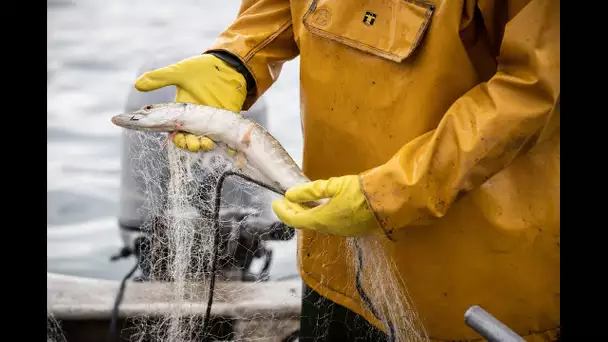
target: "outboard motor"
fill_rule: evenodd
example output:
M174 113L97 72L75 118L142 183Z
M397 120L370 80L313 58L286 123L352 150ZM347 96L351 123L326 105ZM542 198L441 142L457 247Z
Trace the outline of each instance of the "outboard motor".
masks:
M275 217L261 216L259 211L253 208L253 198L244 191L239 192L239 195L230 197L234 183L225 182L222 198L242 209L228 209L220 211L222 241L220 243L220 255L217 275L229 280L254 281L266 280L272 257L272 250L265 247L265 240L290 240L295 234L294 229L286 226ZM160 196L156 194L143 194L144 187L133 171L134 166L130 150L145 148L145 141L130 139L126 130L122 137L121 180L118 226L124 245L117 255L113 256L112 261L135 255L138 259L141 275L138 280L145 281L151 277L151 263L158 265L159 260L167 260L163 256L168 254L166 244L161 244L165 250L150 251L151 238L163 238L164 227L162 220L154 217L147 217L141 210L147 196ZM173 101L175 97L175 87L166 87L150 92L140 92L133 88L128 95L125 107L125 111L134 111L146 105ZM267 123L265 100L260 99L247 111L242 114L265 127ZM139 69L138 75L173 63L183 58L158 58ZM262 271L258 274L251 273L250 268L255 259L264 259ZM168 275L155 273L152 278L169 280ZM199 267L195 263L206 262L192 259L193 267ZM155 272L162 272L162 265L155 268ZM162 158L162 151L159 150L158 159ZM141 227L152 227L148 231ZM148 148L149 152L155 150Z

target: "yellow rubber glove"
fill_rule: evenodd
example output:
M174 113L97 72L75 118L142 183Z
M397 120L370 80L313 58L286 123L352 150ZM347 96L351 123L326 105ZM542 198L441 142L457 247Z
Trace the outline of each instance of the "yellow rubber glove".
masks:
M352 237L382 233L383 231L369 206L360 186L360 180L358 175L350 175L341 177L331 178L327 180L319 180L301 185L288 189L283 198L273 201L272 206L273 210L280 220L292 227L300 229L309 229L328 234ZM301 205L306 202L319 200L329 197L329 201L319 206L312 208Z
M135 81L135 88L143 92L152 91L167 86L176 86L177 90L175 102L186 102L210 106L229 110L237 113L241 110L247 94L247 87L245 77L231 66L222 60L210 54L206 54L186 59L166 67L145 73ZM200 149L204 150L213 148L213 145L209 148L209 141L199 139L192 134L176 134L173 139L174 143L179 147L195 152Z

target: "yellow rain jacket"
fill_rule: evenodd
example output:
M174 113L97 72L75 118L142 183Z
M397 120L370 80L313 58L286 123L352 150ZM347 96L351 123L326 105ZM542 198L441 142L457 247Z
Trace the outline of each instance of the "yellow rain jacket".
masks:
M304 141L303 170L312 180L361 173L363 189L385 232L386 253L394 260L416 308L432 341L474 340L480 337L463 323L463 314L472 304L482 306L529 341L539 341L554 336L560 323L560 0L429 0L253 0L244 2L236 20L219 38L209 50L226 50L241 59L255 79L256 87L247 95L245 110L277 80L283 63L300 55L301 115ZM348 270L342 238L300 230L298 237L299 271L305 282L320 294L352 310L384 329L364 307Z

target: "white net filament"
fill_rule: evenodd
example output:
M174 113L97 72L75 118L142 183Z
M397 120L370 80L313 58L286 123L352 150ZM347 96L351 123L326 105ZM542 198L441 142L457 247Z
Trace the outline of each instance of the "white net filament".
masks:
M67 341L65 336L58 321L53 315L50 309L51 308L47 308L47 342L65 342Z
M399 273L393 260L387 257L385 251L382 240L374 236L351 238L346 238L346 248L348 252L348 259L352 260L354 272L353 278L357 277L357 268L361 273L360 277L362 288L369 300L368 304L372 306L378 316L377 318L382 322L389 337L395 341L427 341L428 338L407 291L405 282Z
M148 194L141 215L148 218L144 230L150 238L149 281L172 282L171 298L167 298L167 302L171 303L170 314L153 320L140 316L138 328L137 340L180 341L196 340L204 337L202 314L192 315L189 309L191 303L200 303L203 307L207 304L214 239L213 228L214 199L217 182L222 173L230 169L233 161L219 150L206 153L193 153L176 148L171 141L164 146L165 135L154 135L132 131L130 139L144 139L134 144L139 150L131 150L131 157L135 158L133 169L144 188L142 193ZM254 199L247 205L251 215L256 213L256 203L264 203L265 194L250 184L231 178L228 182L240 183L222 194L231 201L222 206L223 213L229 211L231 206L241 205L238 197ZM238 243L237 226L231 227L232 221L229 216L221 225L223 234L222 256L231 255L227 249L234 250ZM230 260L221 257L218 262L221 270L230 270ZM223 297L235 297L238 301L238 293L221 293L217 287L215 295L219 300ZM230 274L224 274L220 271L217 278L230 278Z
M166 142L166 135L129 131L128 136L133 142L130 154L132 169L145 197L140 213L145 223L142 229L148 237L146 248L149 256L143 266L148 276L147 293L137 295L141 298L153 298L164 305L158 314L140 314L127 318L135 327L127 329L130 341L203 341L209 331L218 341L285 341L286 335L298 330L300 317L287 317L279 312L260 311L245 318L236 311L231 317L211 317L210 326L204 327L203 321L208 299L214 246L214 224L215 194L218 180L223 173L234 168L235 159L219 148L206 153L200 152L194 153L177 148L171 141ZM344 238L340 249L344 251L349 264L346 271L347 282L361 287L364 305L377 316L392 341L428 341L427 337L416 311L408 296L405 284L392 259L385 254L384 240L374 237ZM220 281L227 281L230 285L216 286L213 296L214 307L226 302L237 303L244 297L254 282L264 281L265 277L242 282L244 265L242 256L235 255L242 246L250 258L263 253L263 245L243 242L242 236L264 235L264 231L244 233L243 219L234 219L239 215L246 217L264 216L264 212L268 210L273 196L270 191L239 178L231 177L226 180L221 198L219 258L216 277ZM318 317L314 330L314 341L327 341L328 329L326 317ZM169 284L169 290L153 285L155 283ZM231 329L223 329L224 324L232 324ZM55 330L53 336L62 337ZM321 279L323 284L332 279ZM332 263L331 257L323 262Z
M172 281L172 293L170 314L155 320L154 324L142 323L138 328L139 340L185 341L203 338L202 315L190 315L187 303L197 302L203 306L207 304L213 246L213 217L215 193L218 180L223 172L233 169L236 161L218 148L206 153L194 153L177 148L171 141L164 146L166 134L154 135L148 133L130 132L131 139L144 139L135 144L139 149L130 152L135 161L133 168L145 186L143 193L148 194L141 214L149 218L149 226L145 228L151 235L150 281ZM385 253L380 239L374 237L346 238L344 245L351 265L348 276L348 281L356 282L358 268L360 284L375 312L393 341L424 341L428 339L407 293L405 284L395 267L394 263ZM232 182L222 194L222 212L233 210L247 210L252 216L270 206L270 198L267 190L238 178L231 178L225 182ZM223 273L230 269L230 253L236 250L239 226L230 221L230 215L220 224L222 228L222 246L218 277L224 279L231 275ZM260 327L253 336L222 336L227 339L278 341L281 336L275 336L272 330L265 331ZM221 293L227 289L218 289L213 296L238 301L240 289L236 286L233 293ZM260 314L255 324L273 319L272 315ZM322 323L318 330L318 340L323 340L325 333ZM241 287L247 287L248 283L239 283Z
M146 223L143 229L149 237L148 280L154 282L171 282L170 298L164 300L170 304L169 313L159 317L138 317L133 320L137 324L135 337L136 341L178 341L201 340L205 335L204 327L216 335L224 322L216 317L212 317L209 328L203 326L204 311L209 297L214 239L214 227L215 193L219 178L226 171L233 169L236 160L219 147L210 152L194 153L176 148L172 141L165 144L166 134L153 134L138 132L128 132L129 138L133 140L131 153L132 167L146 197L140 212ZM265 280L265 275L252 282L237 282L242 279L244 270L243 260L262 255L265 250L251 236L257 235L260 240L265 240L264 231L256 231L255 227L241 225L250 217L263 217L270 205L270 191L237 177L230 177L225 179L221 199L220 223L221 239L217 269L217 280L237 280L232 287L215 287L214 303L226 301L239 302L239 297L253 282ZM297 330L297 317L276 318L274 313L261 313L247 322L239 322L249 326L240 328L240 335L218 336L222 340L273 340L283 333L273 336L273 329L285 325L284 330ZM191 309L194 305L200 309L194 315ZM158 297L158 293L150 293L150 297ZM238 215L246 218L234 219ZM234 255L240 252L248 255ZM269 321L274 323L266 327Z

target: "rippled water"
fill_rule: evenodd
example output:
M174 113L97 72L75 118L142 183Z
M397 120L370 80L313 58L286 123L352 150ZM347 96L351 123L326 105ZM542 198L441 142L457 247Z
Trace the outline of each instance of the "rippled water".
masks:
M204 50L235 17L240 6L240 1L160 0L72 0L47 0L48 11L47 18L47 90L48 105L47 120L47 204L47 269L52 272L119 280L133 264L133 258L113 263L108 260L122 245L116 222L119 196L121 131L110 123L110 117L123 109L127 94L141 65L154 56L178 54L196 54ZM298 111L298 60L286 64L279 82L264 96L269 110L269 129L297 161L301 161L301 138ZM273 276L283 276L295 273L295 241L273 245L275 268Z

